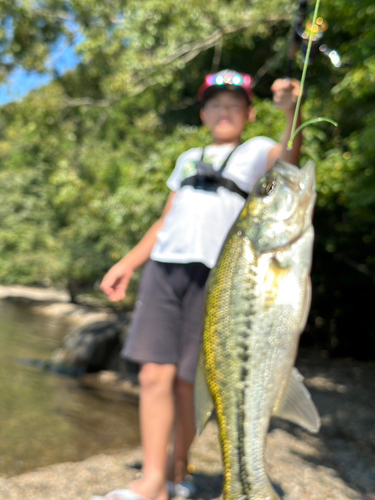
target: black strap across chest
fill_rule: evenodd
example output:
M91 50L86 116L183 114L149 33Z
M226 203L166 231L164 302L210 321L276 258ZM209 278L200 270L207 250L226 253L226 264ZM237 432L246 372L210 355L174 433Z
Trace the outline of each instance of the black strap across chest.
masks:
M223 187L232 192L234 192L246 199L248 195L248 193L244 191L233 181L222 176L222 174L231 156L239 145L237 145L228 155L221 166L219 170L214 170L212 164L203 161L205 148L202 148L202 152L201 159L196 164L197 173L185 179L181 183L181 187L186 186L191 186L197 189L208 191L217 191L218 187Z

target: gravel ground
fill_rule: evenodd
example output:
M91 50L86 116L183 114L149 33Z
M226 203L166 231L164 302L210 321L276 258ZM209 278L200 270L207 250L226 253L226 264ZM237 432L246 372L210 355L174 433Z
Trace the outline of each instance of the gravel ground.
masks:
M280 421L273 423L267 441L267 468L277 491L284 500L375 500L375 418L374 363L362 363L349 360L330 360L308 354L300 357L297 363L322 417L322 428L318 436L313 436L293 425ZM140 448L130 452L119 451L98 455L81 462L57 464L10 478L0 477L0 498L10 500L87 500L92 495L102 495L111 490L125 487L139 473L141 458ZM193 479L198 488L197 499L210 500L220 497L222 474L216 422L210 422L201 437L196 440L192 450Z

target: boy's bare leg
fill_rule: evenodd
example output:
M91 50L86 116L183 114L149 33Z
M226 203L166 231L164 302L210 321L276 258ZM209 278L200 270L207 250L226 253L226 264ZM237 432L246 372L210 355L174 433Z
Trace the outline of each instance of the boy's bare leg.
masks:
M168 469L168 478L175 483L183 481L187 473L188 457L188 453L196 432L194 410L194 384L177 378L175 387L176 407L176 421L174 431L174 436L172 453L169 460Z
M131 483L131 490L150 500L167 500L168 496L166 483L167 451L173 425L175 412L174 387L176 372L176 367L170 364L162 365L147 363L142 366L139 376L140 386L140 421L143 452L143 474L142 479Z

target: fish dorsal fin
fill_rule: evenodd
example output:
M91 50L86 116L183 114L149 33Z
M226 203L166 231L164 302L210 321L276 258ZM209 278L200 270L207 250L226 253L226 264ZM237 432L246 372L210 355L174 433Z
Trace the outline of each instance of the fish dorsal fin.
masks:
M309 431L315 433L319 431L320 425L320 420L318 412L307 389L303 383L303 377L297 369L293 367L292 375L284 397L279 407L274 409L273 415L292 422L299 425Z
M208 387L204 363L204 357L203 352L201 352L199 358L195 382L194 393L195 415L195 419L198 435L200 435L205 427L213 412L214 408L214 403Z

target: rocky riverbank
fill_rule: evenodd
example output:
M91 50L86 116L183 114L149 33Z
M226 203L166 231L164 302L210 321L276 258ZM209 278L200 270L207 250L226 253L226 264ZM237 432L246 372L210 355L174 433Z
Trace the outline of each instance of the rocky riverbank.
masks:
M333 360L307 352L300 352L297 364L313 397L322 418L322 428L318 436L313 436L293 425L280 421L273 423L267 441L267 464L270 477L283 500L375 500L375 400L374 363L363 363L351 360ZM87 500L92 494L100 495L117 488L124 488L140 472L141 450L124 450L112 450L80 462L57 464L9 478L0 477L0 499L15 500ZM218 498L221 493L221 464L216 423L211 421L201 437L196 440L192 451L193 479L197 486L197 499L208 500ZM85 383L93 389L137 394L137 388L129 381L121 379L112 372L101 372L96 375L87 375ZM5 293L0 286L0 296ZM17 287L18 295L22 291Z

